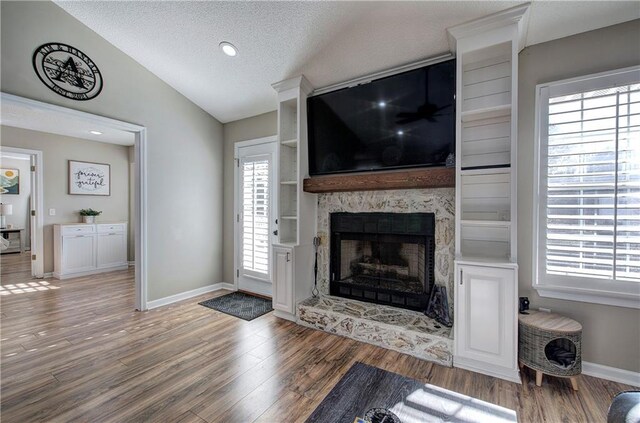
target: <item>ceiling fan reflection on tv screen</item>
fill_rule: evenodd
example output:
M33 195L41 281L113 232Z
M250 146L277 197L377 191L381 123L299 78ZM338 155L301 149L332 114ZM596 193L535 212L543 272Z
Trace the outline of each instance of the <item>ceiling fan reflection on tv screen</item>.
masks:
M309 156L310 175L316 175L445 165L447 157L455 151L455 60L448 60L376 80L369 83L309 97L307 101L308 112Z

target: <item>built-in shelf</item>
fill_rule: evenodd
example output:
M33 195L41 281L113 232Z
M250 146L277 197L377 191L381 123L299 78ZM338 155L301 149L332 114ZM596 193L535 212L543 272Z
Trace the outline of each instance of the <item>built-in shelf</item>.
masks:
M295 215L283 215L279 217L284 220L297 220L297 216Z
M460 222L462 226L472 226L495 227L504 227L508 228L512 225L510 221L485 220L466 220L462 219Z
M464 255L457 255L456 258L456 264L468 264L472 265L477 264L488 264L503 267L517 267L517 263L512 262L508 257L488 257L484 256Z
M432 188L455 187L455 168L438 167L395 171L373 172L364 173L317 176L304 179L303 186L304 191L312 193L341 192L404 189Z
M286 181L281 181L280 183L283 185L297 185L297 181L293 180L288 180Z
M460 173L462 176L477 175L501 174L510 174L511 170L510 167L495 167L491 168L471 169L462 169Z
M281 144L285 146L292 147L297 147L298 143L298 139L296 138L292 139L286 140L281 141Z
M293 247L297 245L297 241L296 239L288 238L283 238L281 237L280 241L276 244L279 245L280 245L288 247Z
M481 170L502 169L509 169L511 165L507 164L498 164L494 165L474 166L464 167L461 168L462 171L477 170Z
M511 104L504 104L496 106L481 108L464 111L460 114L462 122L466 122L478 120L488 119L495 118L503 116L509 116L511 113Z

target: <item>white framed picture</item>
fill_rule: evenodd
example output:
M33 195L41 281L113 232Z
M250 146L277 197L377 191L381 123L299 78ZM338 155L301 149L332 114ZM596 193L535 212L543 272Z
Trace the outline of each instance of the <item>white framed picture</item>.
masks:
M110 196L110 164L96 163L70 160L68 161L69 175L69 194L74 195L87 195Z

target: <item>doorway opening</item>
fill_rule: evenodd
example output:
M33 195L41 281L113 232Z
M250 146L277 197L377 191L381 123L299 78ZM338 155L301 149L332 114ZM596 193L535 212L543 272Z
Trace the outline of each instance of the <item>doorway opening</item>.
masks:
M0 170L1 174L0 199L0 212L2 219L0 227L2 238L0 247L2 256L10 254L21 256L12 258L10 266L4 266L3 273L10 272L30 272L31 276L39 278L43 277L43 247L42 216L36 212L41 208L43 195L42 190L42 173L38 170L42 163L42 151L36 150L0 146Z
M118 139L122 139L121 145L129 146L131 160L126 165L126 173L130 175L128 187L133 193L126 201L128 206L133 209L131 225L135 228L133 234L135 273L135 310L147 310L147 201L146 169L147 151L146 127L97 115L0 92L3 126L84 139L88 142L95 141L111 143L108 139L113 138L113 143L118 144ZM30 156L40 163L35 166L35 186L38 191L33 205L35 242L31 241L33 250L35 243L35 262L39 262L44 257L40 249L47 248L43 234L44 226L45 206L42 200L44 167L42 153L34 149ZM66 168L64 174L53 176L58 179L58 184L64 184L64 188L71 192ZM49 274L39 263L32 271L32 276L43 278ZM57 213L54 207L47 207L46 213L48 217ZM65 157L60 159L69 163L72 157ZM3 145L2 151L10 151L10 147Z

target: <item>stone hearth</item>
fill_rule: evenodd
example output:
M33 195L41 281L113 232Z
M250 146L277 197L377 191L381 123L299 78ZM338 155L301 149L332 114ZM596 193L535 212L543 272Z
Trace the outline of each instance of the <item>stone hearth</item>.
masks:
M297 319L298 324L332 333L411 355L425 360L432 361L445 366L452 366L452 329L439 324L421 313L404 309L331 296L322 295L317 298L310 298L298 304Z

